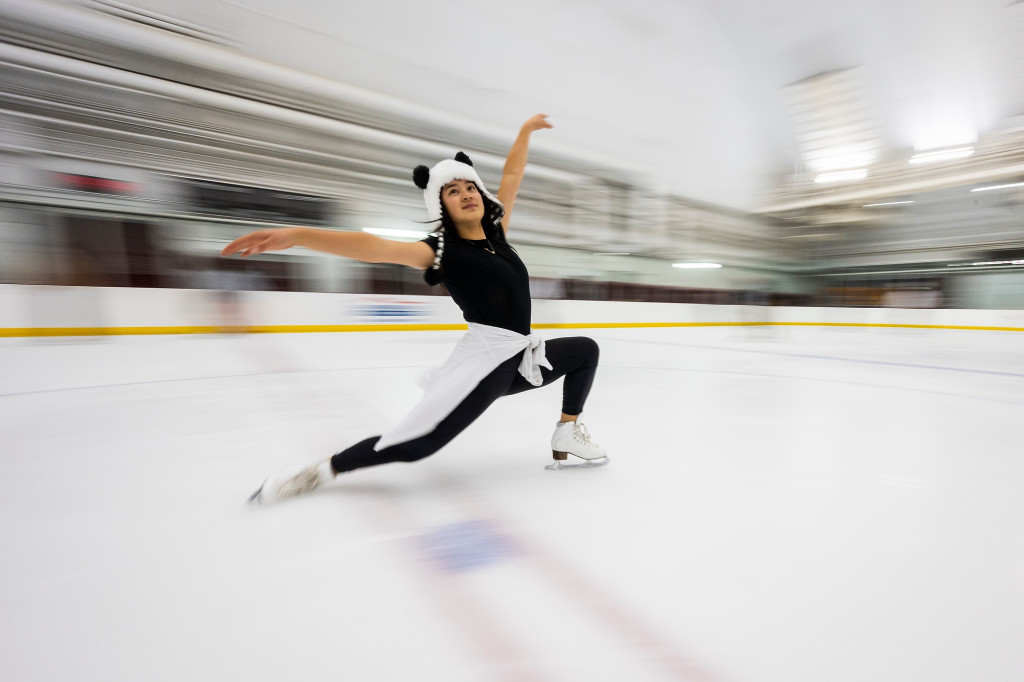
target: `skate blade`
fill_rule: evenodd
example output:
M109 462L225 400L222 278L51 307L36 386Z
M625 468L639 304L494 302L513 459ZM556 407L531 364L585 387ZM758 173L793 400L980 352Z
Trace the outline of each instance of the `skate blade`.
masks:
M569 464L563 462L563 460L554 460L552 464L545 466L545 469L554 471L567 469L590 468L595 468L605 466L609 463L610 459L607 456L591 460L583 460L582 462Z

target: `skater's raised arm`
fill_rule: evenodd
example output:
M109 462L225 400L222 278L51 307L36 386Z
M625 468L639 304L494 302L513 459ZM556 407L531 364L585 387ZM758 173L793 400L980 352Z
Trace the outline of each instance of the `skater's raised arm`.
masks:
M222 250L222 255L227 256L237 253L244 257L271 251L279 251L298 246L369 263L390 263L409 266L425 270L433 264L435 254L432 248L423 242L408 243L389 240L363 232L348 232L301 227L290 227L256 231L235 239Z
M504 216L502 220L502 228L507 233L510 217L526 167L530 135L537 130L552 128L551 124L547 121L547 114L537 114L524 123L505 161L500 186L497 193L497 198L504 206Z

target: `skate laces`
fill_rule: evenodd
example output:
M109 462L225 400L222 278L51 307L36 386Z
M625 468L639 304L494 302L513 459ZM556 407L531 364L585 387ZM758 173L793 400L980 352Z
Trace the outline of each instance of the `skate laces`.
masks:
M583 443L588 445L593 444L590 434L585 425L577 422L574 427L573 434L574 438L581 441Z

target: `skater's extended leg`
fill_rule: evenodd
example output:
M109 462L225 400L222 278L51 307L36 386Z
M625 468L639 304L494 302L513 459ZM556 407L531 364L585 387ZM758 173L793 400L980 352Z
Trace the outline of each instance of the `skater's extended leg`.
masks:
M303 468L284 472L270 477L250 499L262 503L272 502L308 492L331 480L338 474L361 468L397 461L412 462L433 454L456 436L477 418L495 400L504 394L513 377L517 375L518 355L501 364L480 382L477 386L431 433L404 443L399 443L379 451L373 450L381 436L371 437L357 443L330 458Z
M421 437L377 451L373 449L380 437L378 436L364 440L331 457L332 468L338 473L396 461L411 462L424 458L436 452L453 439L473 422L498 398L505 394L514 377L520 376L518 371L519 355L505 361L480 382L477 386L432 432Z

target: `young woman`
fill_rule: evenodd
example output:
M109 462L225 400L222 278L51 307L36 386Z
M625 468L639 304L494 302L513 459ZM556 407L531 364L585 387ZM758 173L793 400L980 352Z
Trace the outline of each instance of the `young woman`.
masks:
M323 461L269 477L251 499L265 503L308 492L333 479L339 473L395 461L412 462L433 454L466 428L497 398L549 384L564 376L562 411L551 442L554 461L547 469L607 464L607 452L593 441L578 419L592 384L599 358L597 343L583 336L544 341L530 332L531 302L527 269L505 237L526 164L530 136L535 131L551 127L542 113L525 122L506 160L497 197L488 192L465 153L431 167L419 166L413 172L414 181L423 191L429 220L439 222L439 228L425 240L414 243L395 242L364 233L295 228L256 231L234 240L221 253L246 256L300 246L367 262L400 264L422 269L429 284L443 283L464 314L469 329L446 362L434 371L420 403L395 427L381 435L365 439ZM580 464L564 464L569 455L583 460Z

